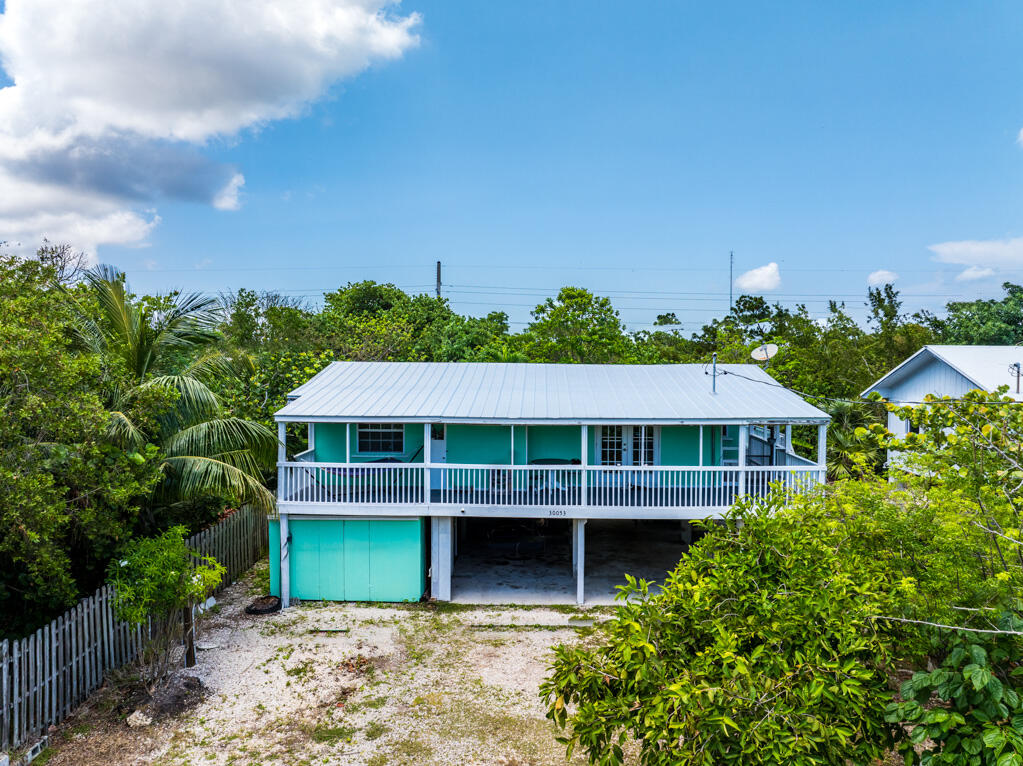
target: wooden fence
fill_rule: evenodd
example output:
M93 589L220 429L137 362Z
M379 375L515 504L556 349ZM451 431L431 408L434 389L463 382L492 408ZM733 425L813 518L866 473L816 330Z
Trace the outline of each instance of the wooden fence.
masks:
M103 586L46 626L25 638L0 643L0 753L19 747L44 734L49 726L60 722L102 684L105 674L130 662L142 647L147 628L117 621L113 611L113 587ZM246 506L189 539L189 545L200 553L214 556L227 570L217 592L231 584L267 552L267 522L265 513Z

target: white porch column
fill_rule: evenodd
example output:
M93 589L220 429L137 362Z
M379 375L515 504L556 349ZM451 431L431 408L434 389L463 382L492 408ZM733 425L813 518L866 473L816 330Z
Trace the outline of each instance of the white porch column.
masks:
M817 462L819 474L819 481L823 484L826 480L826 470L827 466L826 462L827 452L827 424L820 424L818 428L817 453Z
M278 464L277 479L277 495L279 501L282 497L284 492L284 478L285 470L280 464L286 462L286 422L278 422L277 437L278 442L277 449L277 460Z
M424 422L424 445L423 449L424 473L423 484L424 492L424 496L423 500L424 504L429 505L431 501L431 475L432 453L431 449L432 431L431 424Z
M307 449L315 449L315 424L311 422L307 424Z
M588 507L588 445L589 437L588 425L585 424L581 426L581 467L580 490L580 502L583 507Z
M792 425L788 423L785 427L785 438L786 452L789 454L795 454L793 445L792 440Z
M577 587L576 592L578 605L584 604L585 600L584 579L585 581L585 531L586 519L575 519L574 524L575 528L574 532L576 555L576 563L575 570Z
M430 589L431 595L435 600L450 601L451 597L451 579L453 558L452 551L452 517L431 517L431 576Z
M747 424L739 427L738 440L738 461L739 471L738 492L739 496L745 494L746 490L747 455L749 439L749 432L750 426Z
M699 435L698 444L698 466L701 467L704 465L704 426L700 425L698 428Z
M279 574L282 608L287 608L290 604L290 581L289 538L290 534L288 514L282 512L279 516L280 548L280 570Z

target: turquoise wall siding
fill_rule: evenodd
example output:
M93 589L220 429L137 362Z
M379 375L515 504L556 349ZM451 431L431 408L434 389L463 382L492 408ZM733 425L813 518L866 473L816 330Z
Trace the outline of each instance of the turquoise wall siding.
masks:
M511 451L511 427L491 425L469 425L453 424L447 426L446 440L447 462L458 464L509 464ZM529 435L532 437L532 428Z
M528 437L528 460L557 458L564 459L576 459L581 460L581 435L579 426L530 426Z
M315 459L324 462L345 462L347 452L345 442L346 424L320 423L315 426ZM404 452L396 456L406 462L423 463L423 424L404 424ZM351 447L351 462L365 462L372 461L391 454L383 455L379 453L361 454L357 451L357 424L352 424L350 429Z
M393 520L325 519L300 519L289 522L291 541L289 557L291 597L304 600L373 601L417 601L425 590L425 524L422 518ZM270 550L271 594L280 595L279 564L280 551L279 522L271 520L269 530Z

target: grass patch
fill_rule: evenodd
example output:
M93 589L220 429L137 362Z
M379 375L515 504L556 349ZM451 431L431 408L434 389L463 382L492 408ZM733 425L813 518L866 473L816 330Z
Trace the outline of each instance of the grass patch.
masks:
M365 739L370 741L375 740L387 733L390 729L385 725L377 721L373 721L366 726L363 732Z
M333 746L342 742L350 742L355 734L358 730L356 727L343 725L333 726L322 723L318 723L309 733L310 738L316 742Z

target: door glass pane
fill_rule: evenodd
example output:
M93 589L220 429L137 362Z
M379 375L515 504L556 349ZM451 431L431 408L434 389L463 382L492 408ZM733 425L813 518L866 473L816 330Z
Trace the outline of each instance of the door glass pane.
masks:
M622 465L624 455L623 426L602 426L600 440L600 461L601 465Z
M632 455L632 465L649 466L654 464L654 428L651 426L636 426L633 430Z

